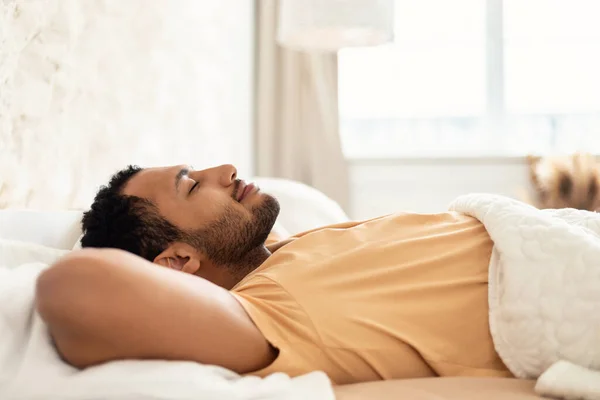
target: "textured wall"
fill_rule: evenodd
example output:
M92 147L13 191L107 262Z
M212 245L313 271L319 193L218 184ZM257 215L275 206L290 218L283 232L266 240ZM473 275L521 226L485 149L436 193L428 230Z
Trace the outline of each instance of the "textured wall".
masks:
M239 163L243 172L250 173L252 14L250 0L0 0L0 207L63 208L87 207L98 186L115 170L129 163L137 163L144 166L191 162L196 168L223 162Z

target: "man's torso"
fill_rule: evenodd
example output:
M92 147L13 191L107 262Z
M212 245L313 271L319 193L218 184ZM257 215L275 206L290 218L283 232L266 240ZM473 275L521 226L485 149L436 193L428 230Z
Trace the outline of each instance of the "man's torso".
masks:
M274 253L265 263L236 286L233 291L260 330L280 352L278 358L268 367L255 373L262 376L278 371L297 375L317 369L325 371L334 382L342 384L361 381L442 375L510 376L496 353L489 333L488 314L488 265L493 244L482 224L473 218L453 213L434 214L398 214L358 223L351 223L322 228L302 235L298 239Z

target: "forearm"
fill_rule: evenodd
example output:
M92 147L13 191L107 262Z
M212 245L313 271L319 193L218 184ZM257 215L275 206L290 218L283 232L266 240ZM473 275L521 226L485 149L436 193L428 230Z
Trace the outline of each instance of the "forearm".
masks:
M98 250L70 255L43 273L38 282L37 298L40 315L46 320L59 350L68 361L77 366L83 367L117 359L150 359L187 360L222 366L241 373L261 368L273 360L272 350L235 298L225 290L201 278L159 267L131 254L114 250Z

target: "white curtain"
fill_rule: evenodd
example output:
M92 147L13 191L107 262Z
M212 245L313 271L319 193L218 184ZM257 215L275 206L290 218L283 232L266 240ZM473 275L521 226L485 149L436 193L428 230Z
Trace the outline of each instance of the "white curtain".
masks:
M255 145L256 175L278 177L296 180L315 187L336 201L347 211L348 207L348 169L342 150L339 132L337 80L337 58L336 54L316 53L301 53L281 48L276 42L278 10L278 0L256 0L256 28L257 32L256 63L256 140Z

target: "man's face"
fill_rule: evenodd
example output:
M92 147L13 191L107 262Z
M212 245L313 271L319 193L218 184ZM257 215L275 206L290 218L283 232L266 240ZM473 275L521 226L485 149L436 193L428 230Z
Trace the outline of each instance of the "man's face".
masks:
M144 169L132 177L123 190L123 194L135 196L150 200L156 205L161 215L184 232L188 233L194 247L202 252L217 264L234 264L242 260L247 253L264 243L277 217L279 210L279 203L271 196L261 192L258 188L237 178L237 171L231 164L199 171L195 171L184 165L179 166Z

